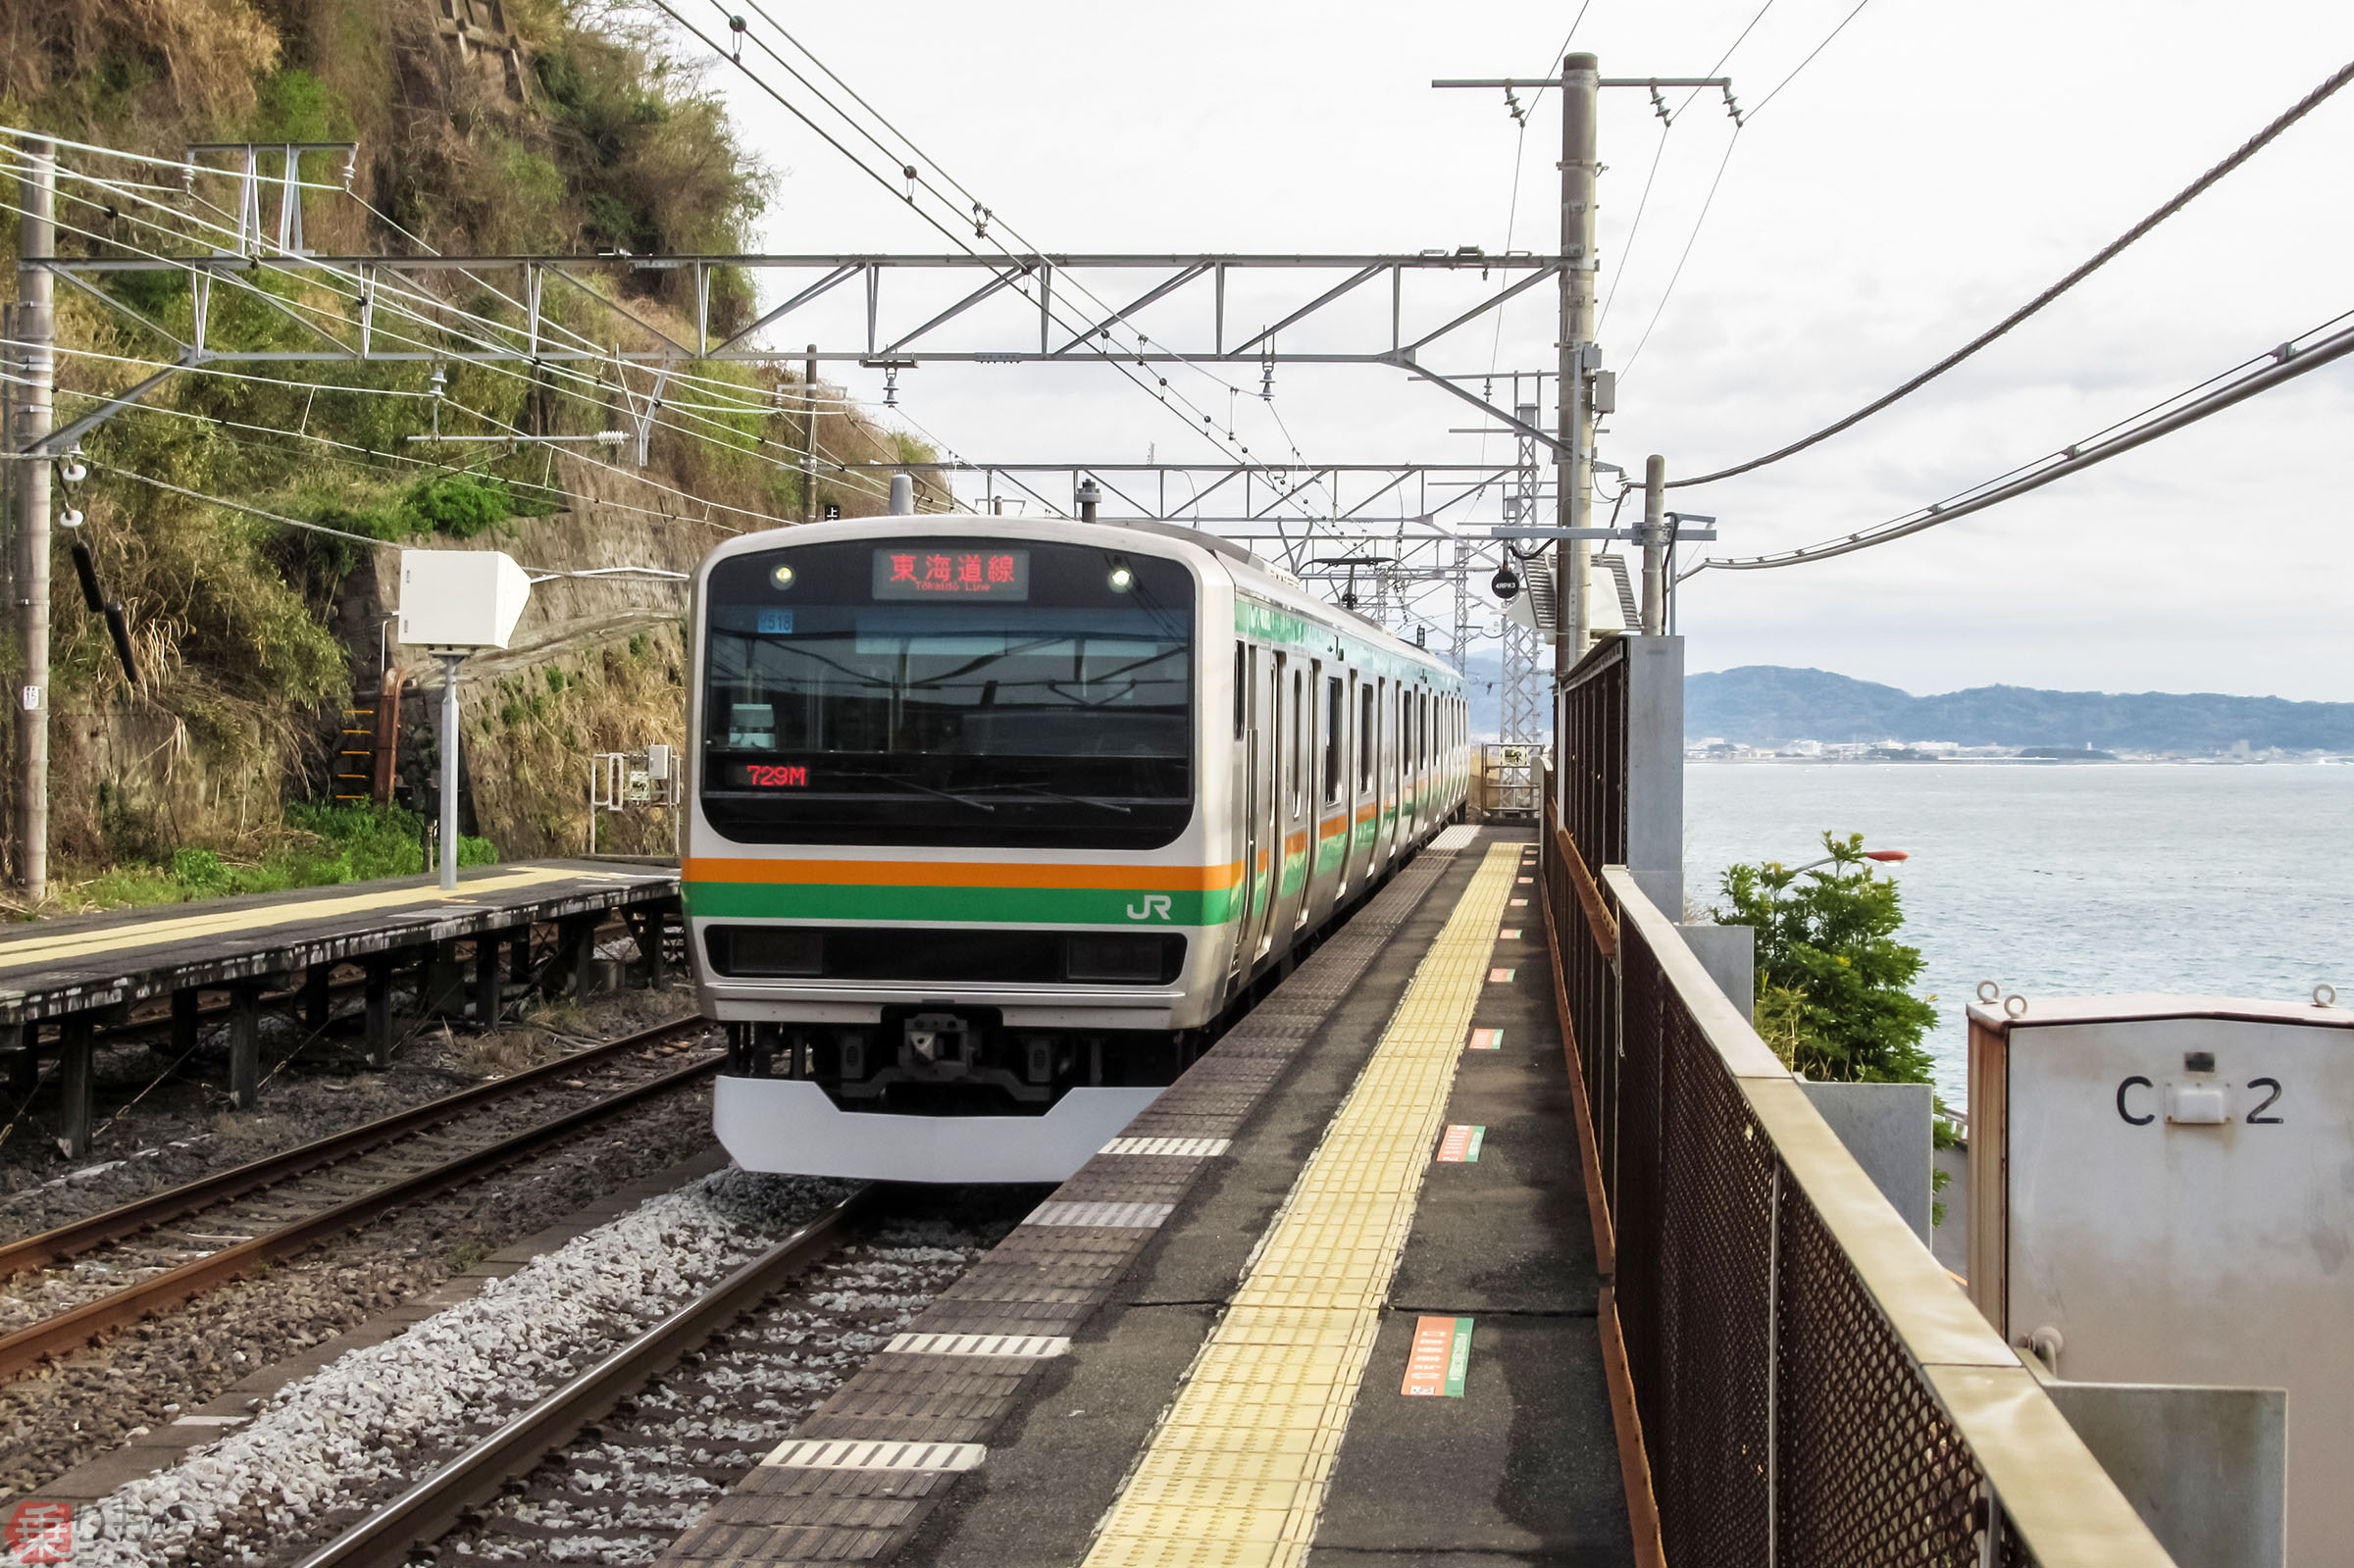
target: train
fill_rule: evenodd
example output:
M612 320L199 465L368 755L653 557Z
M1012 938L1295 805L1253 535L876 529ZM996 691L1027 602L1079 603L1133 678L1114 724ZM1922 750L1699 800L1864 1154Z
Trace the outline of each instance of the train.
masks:
M1467 703L1456 669L1353 611L1323 601L1239 543L1184 526L936 514L822 523L737 536L708 555L692 582L690 727L682 823L682 896L699 1004L729 1037L712 1111L718 1140L749 1170L935 1183L1060 1182L1116 1137L1321 930L1356 904L1463 809L1469 770Z

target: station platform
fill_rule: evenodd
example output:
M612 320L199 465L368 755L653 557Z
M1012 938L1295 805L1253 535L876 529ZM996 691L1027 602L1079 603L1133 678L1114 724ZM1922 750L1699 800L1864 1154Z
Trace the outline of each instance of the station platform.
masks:
M630 926L659 982L665 940L679 902L676 863L601 859L534 861L469 869L448 892L431 875L59 918L0 930L0 1050L8 1053L11 1085L21 1098L33 1091L44 1055L55 1057L63 1076L65 1139L82 1139L88 1124L89 1057L95 1027L124 1024L140 1004L169 999L176 1046L192 1044L207 991L231 1024L231 1091L240 1107L251 1103L255 1033L265 996L279 992L315 1028L327 1024L333 1004L331 981L337 966L351 965L364 977L363 1031L371 1060L389 1049L393 974L405 964L417 965L419 1009L464 1005L467 984L457 967L460 942L469 946L478 1015L495 1015L504 986L556 981L587 990L596 927L618 917ZM554 935L535 958L534 936L544 928Z
M671 1568L891 1561L954 1568L1030 1564L1622 1564L1636 1560L1597 1311L1600 1279L1537 896L1533 832L1453 829L1381 889L1167 1092L836 1393L670 1553Z

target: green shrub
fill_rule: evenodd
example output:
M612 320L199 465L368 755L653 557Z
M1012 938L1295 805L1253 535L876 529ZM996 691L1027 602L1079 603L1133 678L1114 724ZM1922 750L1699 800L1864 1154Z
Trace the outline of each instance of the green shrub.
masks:
M1826 832L1822 840L1830 865L1801 873L1772 862L1728 867L1720 884L1730 907L1714 912L1719 923L1751 926L1755 932L1758 1028L1788 1064L1818 1080L1930 1083L1932 1061L1919 1041L1937 1017L1932 1005L1907 990L1923 966L1921 952L1895 939L1903 920L1897 885L1864 860L1861 834L1842 839Z

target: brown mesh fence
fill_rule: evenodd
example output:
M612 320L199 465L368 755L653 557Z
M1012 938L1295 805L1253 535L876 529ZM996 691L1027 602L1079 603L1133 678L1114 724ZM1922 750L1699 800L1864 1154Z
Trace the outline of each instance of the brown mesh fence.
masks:
M1600 868L1623 850L1622 750L1624 667L1591 659L1564 698L1557 756L1562 775L1546 787L1543 892L1614 1238L1614 1296L1667 1559L1674 1568L2034 1564L2035 1557L1997 1509L1989 1542L1987 1477L1917 1362L1754 1116L1747 1093L1637 922L1627 920Z

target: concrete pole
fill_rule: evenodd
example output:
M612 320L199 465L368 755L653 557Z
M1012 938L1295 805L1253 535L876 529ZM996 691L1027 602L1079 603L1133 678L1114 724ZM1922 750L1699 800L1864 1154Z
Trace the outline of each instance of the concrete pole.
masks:
M50 465L45 461L19 462L20 550L18 573L22 676L18 694L19 739L18 882L31 900L45 897L48 819L50 684ZM54 144L46 139L28 139L24 145L33 172L21 181L25 211L21 224L18 327L23 349L19 451L34 448L51 434L53 414L54 340L53 277L46 268L25 263L54 255Z
M445 892L457 887L458 834L458 799L460 772L461 724L457 673L463 654L442 654L444 684L440 709L441 774L439 885Z
M1569 54L1562 64L1561 253L1565 263L1561 284L1557 439L1564 450L1556 453L1559 514L1564 528L1585 528L1591 513L1593 417L1586 391L1587 350L1594 329L1596 269L1594 246L1599 68L1595 54ZM1587 541L1564 539L1557 547L1556 683L1588 649L1591 639L1585 614L1591 550Z
M891 477L889 483L889 511L891 516L913 516L916 510L912 476L904 474L896 474Z
M1093 479L1083 480L1076 490L1075 495L1081 522L1096 523L1101 493Z
M1641 614L1643 634L1657 636L1664 633L1665 570L1668 533L1664 519L1665 458L1654 453L1646 462L1644 497Z
M802 396L804 407L804 453L802 469L802 523L816 521L816 481L815 435L817 425L816 389L817 366L817 344L807 344Z

